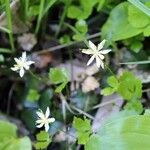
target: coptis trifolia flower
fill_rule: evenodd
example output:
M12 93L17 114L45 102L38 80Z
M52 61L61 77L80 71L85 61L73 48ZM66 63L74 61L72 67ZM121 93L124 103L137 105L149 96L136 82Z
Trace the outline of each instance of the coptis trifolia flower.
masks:
M18 58L14 58L14 59L16 63L13 68L12 66L11 69L11 70L19 72L17 71L19 71L20 78L21 76L22 78L25 72L25 70L29 70L30 66L30 65L34 63L33 61L27 61L26 52L23 52L22 54L22 58L21 56L18 60Z
M55 120L55 118L49 118L50 114L50 109L47 107L45 114L44 114L42 110L37 111L36 113L38 116L39 117L37 121L36 122L36 127L39 128L43 127L44 125L46 133L49 129L49 124L54 122Z
M92 55L87 64L88 65L90 65L94 60L95 58L96 60L96 64L99 69L100 67L101 66L104 70L104 62L103 64L104 54L110 53L108 52L112 51L110 49L102 50L103 47L106 41L107 40L103 40L100 44L99 43L97 47L94 43L93 44L90 40L89 43L89 49L83 49L82 52L83 53L90 55Z

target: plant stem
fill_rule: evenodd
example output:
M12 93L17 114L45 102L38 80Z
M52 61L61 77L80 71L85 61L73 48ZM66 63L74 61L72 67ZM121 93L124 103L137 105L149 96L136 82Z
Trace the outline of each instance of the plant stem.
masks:
M13 34L12 26L12 22L11 13L10 4L9 0L5 0L6 8L5 8L7 19L8 26L8 30L10 31L9 35L9 39L12 51L15 51L14 42L13 36L12 32Z
M71 2L71 0L67 0L65 5L64 10L61 17L58 29L55 35L56 38L59 34L60 32L60 30L64 22L66 16L67 10Z
M41 18L42 20L43 12L44 8L45 0L41 0L40 3L40 8L37 22L35 32L37 34L39 30L40 26Z

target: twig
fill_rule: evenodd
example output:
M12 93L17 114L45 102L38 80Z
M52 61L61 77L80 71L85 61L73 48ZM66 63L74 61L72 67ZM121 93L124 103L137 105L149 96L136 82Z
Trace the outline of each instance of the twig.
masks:
M72 108L81 114L82 114L91 119L94 120L94 117L80 109L74 106L71 106Z
M47 49L34 52L33 54L42 54L50 52L64 48L77 44L82 42L85 40L80 40L82 41L75 41L68 43L70 44L65 44L52 47ZM87 40L95 38L101 35L101 32L100 32L87 36L86 40L87 38Z

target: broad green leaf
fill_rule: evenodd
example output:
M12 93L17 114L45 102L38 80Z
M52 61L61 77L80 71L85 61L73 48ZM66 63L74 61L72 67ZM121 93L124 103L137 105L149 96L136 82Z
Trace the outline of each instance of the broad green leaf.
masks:
M150 25L146 27L143 32L144 36L149 37L150 35Z
M137 8L135 6L131 5L129 5L128 8L128 20L131 25L136 28L142 28L148 25L149 23L150 25L150 18L145 14Z
M142 33L143 30L139 28L135 28L129 23L128 18L128 6L131 5L127 2L123 2L118 5L112 10L108 19L104 25L103 24L102 31L102 37L103 39L107 39L112 41L116 41L126 39L137 35L141 33Z
M142 4L145 2L150 2L148 0L144 0L146 1L142 0L128 0L129 2L133 4L133 5L139 9L148 16L150 17L150 11L149 7L148 7L144 4ZM142 1L144 2L142 3L141 1ZM149 6L149 5L148 4L148 6Z
M8 141L10 142L6 145L4 145L4 148L0 143L0 147L1 149L10 150L32 150L31 142L29 138L27 137L23 137L25 138L16 139L12 139Z
M78 142L78 144L85 144L88 140L92 130L91 127L91 125L90 120L89 120L85 118L83 119L85 120L83 120L79 118L74 117L73 123L73 127L77 130Z
M8 138L8 139L12 137L12 138L16 138L17 134L16 136L17 127L15 125L5 121L0 121L0 143L4 138Z
M150 146L150 141L149 143L150 137L150 115L148 114L144 115L135 115L127 117L125 117L117 119L117 118L108 123L105 123L101 129L102 131L97 134L93 134L90 138L88 142L86 143L85 148L87 150L93 150L91 149L98 150L107 150L111 149L116 150L141 150L148 150Z
M33 149L31 147L31 142L29 138L28 137L18 138L17 137L17 128L14 124L4 121L0 121L0 149L3 150L29 150Z

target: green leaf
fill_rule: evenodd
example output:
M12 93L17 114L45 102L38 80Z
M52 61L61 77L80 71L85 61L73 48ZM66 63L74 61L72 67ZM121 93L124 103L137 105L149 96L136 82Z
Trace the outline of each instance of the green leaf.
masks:
M146 27L143 32L144 36L149 37L150 35L150 25Z
M124 109L131 111L134 110L139 114L141 114L143 111L143 107L142 103L138 100L133 100L129 102L124 106Z
M136 40L132 42L130 47L132 51L133 51L137 53L143 48L143 45L141 41L138 41Z
M55 90L56 93L60 93L65 87L67 83L68 82L64 82L58 86L57 87Z
M51 68L49 72L49 77L52 83L55 84L61 84L59 85L58 85L56 89L55 88L55 92L60 93L64 88L68 82L69 81L69 77L68 73L65 69L61 68L62 69L56 68Z
M116 88L118 87L118 81L116 77L114 76L110 76L107 80L107 82L111 87Z
M85 20L78 20L75 25L76 29L80 32L83 33L87 33L88 28Z
M37 101L38 99L39 101L40 95L37 90L31 89L30 88L28 95L27 96L27 100L33 102Z
M4 121L0 121L0 149L2 150L6 149L4 150L31 150L31 142L29 138L28 137L18 138L17 137L17 128L14 124Z
M51 68L49 72L49 77L50 79L53 84L59 84L64 82L68 82L69 78L67 71L63 68Z
M81 118L78 118L74 117L73 123L73 127L77 130L78 142L78 144L85 144L87 142L92 131L91 126L90 120L89 120L85 118L84 119L83 121Z
M120 77L119 82L118 91L121 96L125 99L128 100L141 98L142 92L142 85L141 80L137 79L131 72L124 72L122 76Z
M150 11L149 7L148 7L141 2L139 1L141 0L127 0L139 9L148 16L150 17Z
M150 25L150 18L137 8L135 6L131 5L129 5L128 8L128 20L133 27L138 28L142 28L148 25L149 23Z
M135 115L118 119L117 118L108 123L105 123L101 129L102 129L102 132L100 132L97 134L93 134L88 141L85 146L85 150L107 150L111 149L116 150L126 150L148 150L150 146L150 141L149 143L150 137L150 115L146 114L148 115Z
M143 30L139 28L135 28L129 23L128 18L128 9L129 3L127 2L123 2L118 5L112 10L108 19L104 25L103 24L102 31L102 37L103 39L107 39L112 41L116 41L126 39L137 35L143 32Z
M0 140L1 142L4 138L4 137L9 139L9 138L13 137L11 138L16 138L17 134L16 136L17 127L15 125L5 121L0 121Z
M109 87L105 87L107 88L102 89L101 94L105 96L107 96L113 94L115 92L114 88Z
M51 138L50 138L48 133L44 131L42 131L36 135L36 137L37 141L34 145L36 149L46 149L50 143L51 142Z

